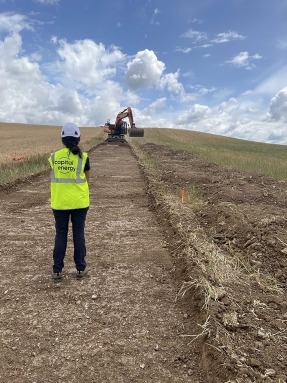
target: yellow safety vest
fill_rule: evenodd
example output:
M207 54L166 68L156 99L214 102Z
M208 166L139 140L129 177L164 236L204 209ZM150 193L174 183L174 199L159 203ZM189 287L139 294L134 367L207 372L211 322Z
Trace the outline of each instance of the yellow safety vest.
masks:
M81 159L78 155L74 155L68 148L64 148L51 154L48 160L51 167L51 182L50 186L51 198L51 209L64 210L84 208L89 207L89 186L85 176L84 169L88 154L83 151Z

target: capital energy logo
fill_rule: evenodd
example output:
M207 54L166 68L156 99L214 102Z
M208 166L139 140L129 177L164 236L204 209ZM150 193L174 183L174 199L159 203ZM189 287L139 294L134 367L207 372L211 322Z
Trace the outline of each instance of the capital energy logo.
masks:
M74 161L66 157L61 157L60 159L56 160L55 161L55 165L56 165L59 172L63 174L65 174L76 171L76 169L74 165Z

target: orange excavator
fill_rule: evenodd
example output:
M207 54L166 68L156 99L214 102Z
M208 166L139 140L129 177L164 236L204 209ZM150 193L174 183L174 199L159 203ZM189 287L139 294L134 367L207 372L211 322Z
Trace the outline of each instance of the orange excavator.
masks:
M136 127L134 122L132 110L130 107L128 107L122 111L118 113L115 123L113 124L110 123L109 120L105 123L104 128L104 132L108 133L107 141L111 142L112 141L116 141L125 142L124 136L127 134L131 137L144 137L144 129ZM126 121L123 120L128 116L130 128Z

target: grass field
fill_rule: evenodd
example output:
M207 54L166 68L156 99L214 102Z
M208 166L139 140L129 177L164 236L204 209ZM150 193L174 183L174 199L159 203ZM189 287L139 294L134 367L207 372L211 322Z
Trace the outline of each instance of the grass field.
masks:
M163 128L146 128L144 138L127 138L132 145L138 148L146 143L153 143L166 146L174 150L182 150L190 152L208 161L246 171L267 175L280 180L287 179L287 165L286 146L252 142L210 134L191 131ZM44 170L48 168L47 157L53 151L62 147L60 135L61 127L57 126L0 123L2 150L0 154L0 185L8 184L17 180ZM83 150L88 150L104 139L106 135L100 127L83 127L81 131L81 146Z
M14 160L15 161L37 155L41 155L48 152L51 152L62 147L61 136L60 138L61 126L32 125L18 124L10 124L0 123L0 127L2 146L2 150L0 153L0 164L9 162ZM85 142L98 137L102 130L99 128L81 128L81 144L85 146Z
M61 127L59 126L33 125L0 123L2 149L0 153L0 185L4 185L48 169L48 164L47 159L50 153L62 147L61 136L60 137ZM88 150L97 145L97 143L103 139L104 135L101 128L86 127L81 129L81 143L80 145L83 150Z
M132 143L139 148L144 144L150 142L161 145L164 145L174 150L182 150L190 152L210 162L235 168L241 170L270 176L276 179L283 180L287 178L287 149L285 145L280 145L260 143L226 137L205 133L184 130L170 129L158 129L150 128L145 130L145 138L133 138Z

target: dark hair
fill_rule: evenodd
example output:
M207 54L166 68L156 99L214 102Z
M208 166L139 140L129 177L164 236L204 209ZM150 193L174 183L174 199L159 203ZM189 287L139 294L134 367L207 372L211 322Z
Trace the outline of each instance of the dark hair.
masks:
M62 137L62 141L65 146L75 155L79 155L80 158L82 158L82 152L79 146L78 145L80 141L80 137L76 137L69 136L65 137Z

